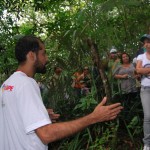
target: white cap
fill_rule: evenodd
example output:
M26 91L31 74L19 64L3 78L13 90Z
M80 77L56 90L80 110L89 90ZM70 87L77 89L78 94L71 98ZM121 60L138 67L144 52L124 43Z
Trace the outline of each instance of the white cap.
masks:
M110 51L110 53L114 53L118 51L114 48L113 47Z

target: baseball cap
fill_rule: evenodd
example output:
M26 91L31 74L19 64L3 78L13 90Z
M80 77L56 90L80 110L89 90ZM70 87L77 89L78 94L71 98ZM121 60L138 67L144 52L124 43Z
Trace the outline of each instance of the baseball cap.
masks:
M145 39L149 39L150 41L150 34L144 34L140 39L141 42L144 42Z
M88 70L89 68L88 67L84 67L84 70Z
M116 53L118 51L114 48L113 47L110 51L110 53Z

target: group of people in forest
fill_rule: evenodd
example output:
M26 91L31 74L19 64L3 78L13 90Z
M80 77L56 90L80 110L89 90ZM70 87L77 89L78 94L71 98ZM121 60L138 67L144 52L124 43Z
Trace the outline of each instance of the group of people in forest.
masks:
M114 48L111 49L109 55L109 59L106 72L109 82L110 83L113 95L117 94L115 93L120 93L121 95L121 100L120 100L124 106L124 110L129 110L131 106L131 102L139 95L140 95L144 113L144 123L143 127L144 131L144 136L143 140L144 144L144 149L142 150L150 150L150 34L145 34L141 37L140 41L142 45L138 51L134 59L131 59L130 55L129 54L125 52L121 53L119 52ZM80 84L76 84L75 88L78 89L80 86L82 90L82 84L79 83L81 81L84 79L84 73L80 73L78 72L74 74L76 77L76 82ZM80 90L78 90L77 89L77 94L79 94ZM116 98L115 95L114 98Z
M112 92L115 98L118 94L121 95L121 100L124 105L125 109L131 107L130 104L134 96L135 98L138 94L139 86L140 75L136 73L136 69L134 64L132 62L131 58L129 54L125 52L117 54L117 50L113 49L113 51L114 52L110 53L110 59L113 59L113 63L111 60L111 65L109 65L108 75L108 79L111 85Z
M66 122L54 123L59 117L59 114L55 114L52 109L46 109L42 101L39 85L37 83L34 79L34 75L37 73L46 73L46 64L48 63L48 59L43 41L41 39L34 36L23 36L16 44L15 51L15 55L19 65L16 71L2 84L0 94L0 149L5 150L26 150L48 150L47 144L54 141L70 136L95 123L112 120L116 118L123 108L120 103L110 104L112 105L105 105L108 98L104 98L98 106L88 115L75 120ZM150 35L145 33L140 40L143 44L143 46L139 51L133 63L128 53L118 53L116 49L111 49L108 65L107 73L108 79L114 89L117 85L121 90L121 92L124 97L124 101L130 101L133 96L138 93L137 81L141 81L141 90L140 94L144 113L144 136L143 140L144 144L144 150L150 150L150 75ZM72 86L75 90L76 95L81 96L81 94L86 95L90 92L91 88L92 79L89 71L89 67L85 66L83 70L74 73ZM56 68L56 73L53 78L53 84L57 80L61 72L61 68ZM119 80L121 83L116 82L115 79Z
M136 57L135 57L132 62L130 55L124 52L120 55L120 61L118 61L118 57L117 56L115 57L113 56L114 60L114 62L111 67L111 80L113 80L112 84L116 83L114 79L119 79L120 83L121 93L122 91L122 97L125 103L124 108L129 107L132 100L132 99L136 97L138 93L140 93L141 100L143 108L144 114L144 123L143 128L144 132L144 136L143 140L144 144L144 149L142 150L150 150L150 101L150 34L145 34L141 37L140 42L142 43L142 47L137 51ZM113 55L117 54L117 51L113 50ZM139 87L142 89L139 91Z
M135 69L135 65L133 64L131 59L129 55L125 52L122 53L118 52L117 51L117 50L113 48L113 49L110 50L109 58L108 59L108 64L106 68L105 66L105 72L107 75L113 94L114 95L119 92L120 93L121 93L125 102L130 102L132 97L137 95L138 89L138 80L140 79L140 75L137 74ZM88 67L84 67L83 71L82 69L74 73L73 77L73 81L72 86L74 88L75 94L76 95L79 97L81 97L81 95L87 95L90 91L91 87L92 79L94 80L96 78L92 76L93 74L93 69L89 70L89 68ZM101 85L102 87L102 83L101 81Z

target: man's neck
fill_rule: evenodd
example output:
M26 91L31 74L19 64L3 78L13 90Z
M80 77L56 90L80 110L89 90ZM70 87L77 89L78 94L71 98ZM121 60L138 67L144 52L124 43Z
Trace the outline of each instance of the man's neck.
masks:
M19 71L20 71L24 73L28 76L32 78L33 78L35 74L33 70L34 69L32 69L29 67L23 65L19 65L18 69L16 70Z

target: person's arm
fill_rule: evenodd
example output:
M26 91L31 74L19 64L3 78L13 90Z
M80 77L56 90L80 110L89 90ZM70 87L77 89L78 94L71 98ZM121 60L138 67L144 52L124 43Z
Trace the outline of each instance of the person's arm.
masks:
M79 82L79 81L84 79L84 73L83 73L78 77L77 77L76 81Z
M92 113L84 117L80 118L79 119L67 122L61 123L50 124L39 128L35 130L36 133L41 140L44 144L47 144L54 141L70 136L80 131L90 125L99 122L101 122L110 120L115 119L120 112L123 108L120 103L113 104L108 106L104 106L105 102L106 104L106 99L105 97L102 101L95 109Z
M120 74L119 75L119 70L122 68L121 65L117 67L113 72L113 77L116 79L127 79L128 78L128 74L122 74L124 75Z
M128 74L125 74L121 75L117 74L113 76L115 77L113 78L120 79L124 79L128 78Z
M143 68L142 66L142 62L143 61L139 60L138 59L136 67L136 71L138 74L145 75L150 74L150 68Z

